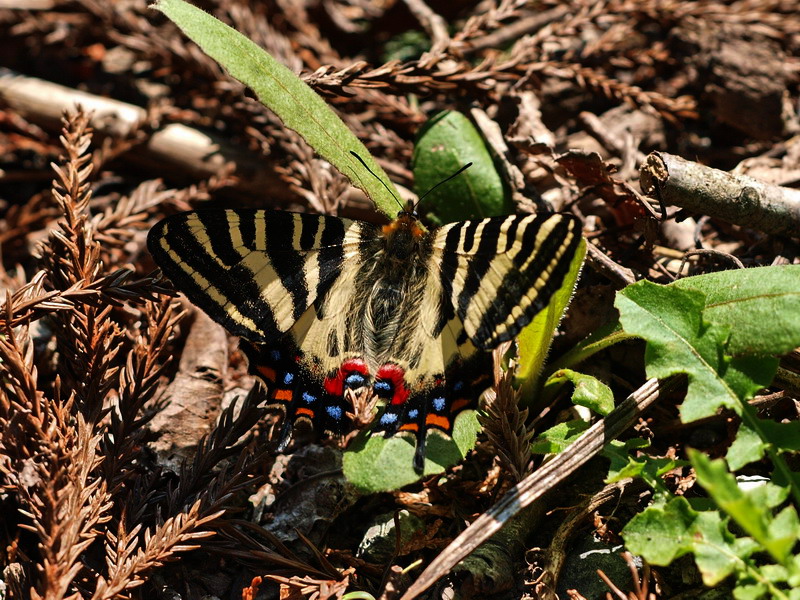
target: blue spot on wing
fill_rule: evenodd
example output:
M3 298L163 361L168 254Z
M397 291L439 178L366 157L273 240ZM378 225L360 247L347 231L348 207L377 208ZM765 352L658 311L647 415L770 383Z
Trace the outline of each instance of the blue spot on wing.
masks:
M294 379L294 374L290 372L288 372L284 374L283 383L286 385L290 385Z
M446 405L446 401L444 397L437 397L432 400L433 408L438 412L442 412Z
M364 386L366 380L364 376L358 373L354 373L349 375L345 379L345 385L349 388L359 388Z
M392 387L390 383L385 381L376 381L373 387L375 391L387 392L391 391Z
M278 350L271 350L269 354L270 359L275 362L278 362L281 358L281 352Z
M397 414L393 413L389 413L387 412L382 415L380 422L383 425L389 425L393 424L397 422L398 418Z
M413 420L417 418L419 414L419 410L417 409L410 409L407 414L408 418Z
M332 405L328 405L325 409L329 416L330 416L335 420L340 421L343 415L343 411L341 407Z
M316 402L317 398L317 397L307 392L303 392L302 397L303 401L309 404Z

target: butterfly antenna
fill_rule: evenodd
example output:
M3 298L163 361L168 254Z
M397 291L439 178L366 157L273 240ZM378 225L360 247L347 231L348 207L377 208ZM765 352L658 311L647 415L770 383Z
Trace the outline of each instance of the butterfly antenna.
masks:
M443 180L437 183L432 187L422 194L415 205L415 207L420 204L422 200L437 188L458 176L467 169L472 166L473 162L469 162L461 167L454 173L449 176Z
M403 204L389 187L377 174L373 172L363 159L354 151L350 150L350 154L354 156L371 175L377 179L390 194L395 200L401 208L405 208Z

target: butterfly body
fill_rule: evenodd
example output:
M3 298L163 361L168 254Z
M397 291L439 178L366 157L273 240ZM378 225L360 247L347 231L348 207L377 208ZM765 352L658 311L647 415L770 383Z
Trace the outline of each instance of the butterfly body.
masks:
M476 406L480 394L490 385L491 349L512 338L544 307L563 281L581 238L576 218L563 215L498 217L450 224L433 231L425 231L409 207L385 227L347 219L268 210L212 210L183 213L166 218L150 231L147 245L162 270L187 297L241 339L253 373L266 382L272 402L286 409L285 444L297 419L310 419L316 428L340 433L350 425L348 392L373 394L386 403L375 429L390 435L402 430L415 434L417 443L416 468L423 467L426 434L432 429L451 434L454 417L463 409Z

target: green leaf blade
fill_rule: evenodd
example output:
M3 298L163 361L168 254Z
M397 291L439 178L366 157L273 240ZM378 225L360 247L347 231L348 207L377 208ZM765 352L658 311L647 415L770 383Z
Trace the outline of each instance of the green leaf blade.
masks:
M415 190L420 196L468 163L472 163L471 167L441 188L434 190L425 198L424 205L429 213L429 218L440 225L444 223L513 213L515 207L504 187L502 179L481 135L469 119L458 111L445 111L433 117L420 129L415 144L412 164L415 180Z
M252 89L263 104L271 109L287 127L295 131L321 156L328 161L368 195L385 214L393 215L398 211L397 193L388 177L362 144L322 98L292 72L249 39L204 11L182 0L158 0L151 6L166 15L172 21L207 54L222 65L230 75ZM383 183L371 175L350 152L358 154Z
M350 445L343 455L343 469L347 480L362 492L371 493L395 490L415 482L424 476L442 473L447 468L460 462L475 445L480 427L475 410L466 410L458 415L455 420L452 438L444 436L437 431L429 432L426 442L426 457L423 473L418 473L413 469L413 460L416 449L413 436L400 434L388 438L363 431Z

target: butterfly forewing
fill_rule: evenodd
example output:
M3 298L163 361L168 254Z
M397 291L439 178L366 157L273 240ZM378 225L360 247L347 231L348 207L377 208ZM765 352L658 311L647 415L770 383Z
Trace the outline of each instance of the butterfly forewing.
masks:
M148 234L148 248L159 266L170 279L189 299L232 333L254 342L269 342L290 329L311 304L322 298L341 273L343 264L357 256L366 229L372 227L366 223L324 216L265 210L210 210L175 214L159 222Z
M498 217L447 224L435 233L433 259L441 265L442 305L449 304L464 323L466 333L477 347L490 350L515 337L550 300L563 283L581 240L579 220L567 215L542 216L529 215Z

